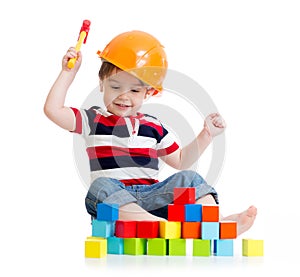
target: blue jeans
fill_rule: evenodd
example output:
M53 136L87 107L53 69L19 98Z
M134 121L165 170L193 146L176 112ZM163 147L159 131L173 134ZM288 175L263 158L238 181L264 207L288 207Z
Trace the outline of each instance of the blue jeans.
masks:
M163 181L150 185L138 185L126 186L121 182L115 179L103 177L97 178L91 185L86 196L85 203L87 211L92 217L96 218L97 214L97 203L104 203L117 204L120 206L130 203L135 203L150 213L167 219L168 213L168 204L173 203L173 191L175 187L196 187L196 200L210 193L214 198L216 203L219 204L217 193L213 187L209 186L199 174L193 171L185 170L186 171L181 171L172 175Z

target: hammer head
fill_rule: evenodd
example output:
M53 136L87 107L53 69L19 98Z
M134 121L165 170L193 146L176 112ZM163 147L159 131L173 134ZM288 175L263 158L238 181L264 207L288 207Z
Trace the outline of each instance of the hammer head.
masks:
M82 26L80 30L79 35L80 37L80 33L83 31L87 32L86 33L86 34L85 38L83 42L85 45L87 38L90 28L90 26L91 22L88 20L84 20Z

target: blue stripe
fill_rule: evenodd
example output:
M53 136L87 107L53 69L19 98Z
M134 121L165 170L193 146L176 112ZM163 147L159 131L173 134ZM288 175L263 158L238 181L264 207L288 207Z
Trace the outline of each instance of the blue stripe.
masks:
M91 171L119 168L134 167L141 167L155 169L153 170L158 170L158 159L156 158L136 157L124 156L118 156L114 157L110 157L94 159L90 160L90 167Z
M160 135L157 129L154 128L150 126L144 125L140 125L138 135L142 136L149 137L153 138L157 140L157 143L160 143L163 138L168 134L168 132L164 127L163 130L163 135Z
M93 107L88 110L85 110L88 119L90 130L91 130L89 135L112 135L123 138L126 137L130 137L128 129L126 125L114 126L107 126L99 122L94 122L94 120L97 115L94 109L96 109L99 107ZM138 136L141 136L153 138L157 140L157 143L160 143L163 138L168 134L168 131L161 125L163 130L163 134L161 135L155 127L152 127L147 125L141 124L139 127ZM147 119L147 117L150 117L155 119L155 117L147 115L144 115L144 119ZM105 118L109 119L109 116ZM158 120L157 124L160 124Z

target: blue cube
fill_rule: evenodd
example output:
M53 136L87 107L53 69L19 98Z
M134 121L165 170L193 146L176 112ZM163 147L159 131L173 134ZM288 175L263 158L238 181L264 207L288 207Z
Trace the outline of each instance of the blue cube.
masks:
M185 221L188 222L201 222L202 220L202 205L200 204L185 204Z
M219 222L201 222L201 239L206 240L219 239Z
M106 238L110 237L114 235L115 227L115 222L111 221L106 221L92 220L92 236Z
M106 221L115 221L119 219L119 206L118 204L102 203L98 203L97 206L97 220Z
M107 250L108 254L118 254L120 255L124 254L124 240L123 238L115 237L108 237L107 240Z
M214 240L214 249L213 251L215 256L233 256L233 240L231 239L224 239L220 240Z

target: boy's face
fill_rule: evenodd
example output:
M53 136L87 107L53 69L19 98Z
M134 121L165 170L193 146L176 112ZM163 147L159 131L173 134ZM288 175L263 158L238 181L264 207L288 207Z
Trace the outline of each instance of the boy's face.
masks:
M100 83L100 87L104 94L103 100L106 107L109 112L118 116L136 116L138 111L149 94L146 86L138 79L132 75L127 72L119 70L114 70L112 74Z

